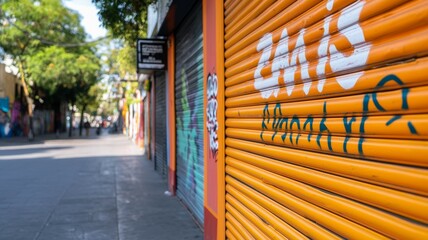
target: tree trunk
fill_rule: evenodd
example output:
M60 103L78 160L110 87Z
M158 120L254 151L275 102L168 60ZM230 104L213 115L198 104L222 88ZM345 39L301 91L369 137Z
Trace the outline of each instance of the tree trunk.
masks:
M87 104L83 105L81 112L81 116L79 126L79 136L82 136L83 122L84 124L83 118L84 120L84 116L83 116L86 109L86 105Z
M29 141L33 141L34 139L33 120L33 102L31 98L30 97L27 85L25 80L25 76L23 68L23 65L21 60L18 61L19 67L19 69L21 77L21 82L23 86L25 96L26 96L27 101L28 105L29 123L29 128L28 139Z

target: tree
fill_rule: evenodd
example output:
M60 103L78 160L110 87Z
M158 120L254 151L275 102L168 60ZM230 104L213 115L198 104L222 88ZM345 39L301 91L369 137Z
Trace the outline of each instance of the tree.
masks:
M156 2L156 0L123 0L119 1L115 0L92 0L99 10L98 14L103 26L110 30L113 36L114 37L124 39L129 43L135 45L136 40L138 37L142 37L146 35L147 23L146 21L147 17L147 9L150 4Z
M49 45L69 45L83 42L85 38L85 33L80 23L80 18L78 14L63 6L61 0L16 0L12 1L6 1L0 5L0 23L2 26L0 29L0 37L1 59L6 55L11 57L16 65L19 67L22 84L23 84L28 106L28 110L30 122L30 130L29 139L33 135L32 124L32 115L33 107L32 100L37 92L29 83L26 79L28 74L27 69L27 60L29 56L35 55Z
M119 50L112 51L112 55L115 54L114 58L117 62L117 68L115 69L121 78L123 78L127 75L132 75L136 73L136 42L138 38L146 36L147 28L147 16L148 6L153 3L157 2L157 0L123 0L119 1L115 0L92 0L99 10L98 15L102 25L110 31L113 37L122 40L120 43L121 46Z
M100 66L100 62L95 53L88 49L78 52L71 52L61 47L53 46L44 49L31 56L27 56L26 58L28 69L28 73L36 89L41 90L50 97L59 94L69 99L75 100L75 94L71 94L70 96L64 94L63 90L77 90L77 92L86 91L94 84L96 83L99 75Z
M90 113L91 112L96 112L99 106L102 97L103 91L98 83L90 87L87 92L81 92L77 95L77 99L76 103L78 107L80 110L81 115L79 126L79 136L83 135L82 134L82 129L84 118L84 114L88 109Z
M85 49L78 49L81 51L70 52L63 48L55 46L51 46L40 51L37 54L27 57L28 67L28 71L30 78L34 84L34 88L46 94L46 97L55 101L62 100L69 102L73 107L79 96L84 99L86 94L88 101L82 100L84 108L92 100L88 95L89 90L97 82L100 75L101 66L98 57L89 48ZM70 127L72 124L72 118L70 118ZM71 136L71 126L69 132L69 136Z
M107 69L106 74L110 76L107 78L113 80L108 83L110 84L119 85L116 81L127 76L133 76L136 72L136 42L137 38L146 36L147 24L147 9L150 4L156 2L156 0L123 0L119 1L115 0L92 0L99 10L98 14L103 26L111 32L112 37L119 39L114 42L118 43L115 48L106 47L109 51L106 55L106 63ZM116 97L115 101L119 101Z
M124 89L128 89L128 84L119 80L121 79L136 80L136 49L129 45L122 39L113 39L108 42L103 42L103 46L99 49L103 50L101 59L103 59L103 67L104 79L103 83L106 90L107 90L104 101L100 104L101 115L104 117L118 114L117 125L121 127L123 121L119 101L125 96L131 96L131 94L124 94ZM137 87L135 86L130 92L135 93ZM137 86L137 83L133 84Z
M7 1L1 5L1 22L3 26L0 30L0 43L5 53L17 57L24 55L28 55L33 53L42 47L63 43L71 44L72 43L79 43L83 42L86 36L83 28L80 24L80 16L75 12L63 6L61 0L42 0L38 1L32 0L16 0L12 1Z
M118 64L119 72L120 77L123 78L128 74L126 73L136 73L137 71L136 67L137 65L137 61L136 49L127 44L125 44L125 46L119 50L117 56L116 55L116 60Z

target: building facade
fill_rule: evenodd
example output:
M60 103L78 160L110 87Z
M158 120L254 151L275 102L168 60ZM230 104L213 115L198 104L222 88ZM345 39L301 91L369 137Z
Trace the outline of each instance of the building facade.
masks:
M327 239L353 238L360 239L405 238L428 239L428 120L428 80L425 73L428 68L428 6L425 1L398 1L375 0L276 1L214 0L190 1L159 1L149 12L149 37L168 39L168 67L166 71L153 73L152 103L155 111L152 128L152 145L154 162L168 181L169 191L181 199L204 230L205 239L269 239L304 238Z
M20 136L27 133L28 127L25 114L23 89L19 78L10 69L6 70L6 64L0 64L0 138L3 137Z

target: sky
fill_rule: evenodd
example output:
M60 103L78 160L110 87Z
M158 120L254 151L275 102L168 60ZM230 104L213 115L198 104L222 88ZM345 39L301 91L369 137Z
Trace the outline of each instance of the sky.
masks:
M89 40L97 39L106 35L106 30L100 26L101 24L98 19L97 10L94 4L89 0L63 0L65 5L69 8L77 11L82 17L82 24L86 32L91 36Z

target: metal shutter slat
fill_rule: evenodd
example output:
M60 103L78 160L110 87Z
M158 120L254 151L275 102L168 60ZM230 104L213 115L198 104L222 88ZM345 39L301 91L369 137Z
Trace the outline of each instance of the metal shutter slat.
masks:
M179 27L175 37L176 42L175 83L175 99L176 129L177 185L177 195L189 208L199 223L203 226L204 218L203 204L204 202L204 174L203 145L203 96L203 58L202 35L202 25L201 6L196 6Z
M155 157L155 169L161 174L163 178L166 178L168 173L167 166L167 156L166 123L166 78L165 74L160 73L156 75L154 82L156 103L155 112L156 113L155 120Z
M386 0L358 1L351 0L327 0L323 1L292 1L262 2L257 5L229 2L225 7L224 31L225 63L225 183L226 229L231 237L241 227L240 238L262 238L261 232L271 238L301 236L314 239L351 238L363 239L412 238L423 239L428 238L428 141L428 107L426 100L428 85L426 74L428 63L428 8L426 1Z
M241 194L259 204L267 209L279 219L283 221L277 229L279 231L285 231L284 235L290 234L294 231L288 231L288 228L293 228L311 238L316 239L340 239L338 236L333 234L327 230L318 225L306 218L301 216L287 208L267 197L257 191L235 179L227 175L226 180L227 184L226 186L226 190L231 193L235 193L235 189L241 193ZM281 225L288 225L289 222L289 227L284 227ZM272 221L271 219L268 220Z

